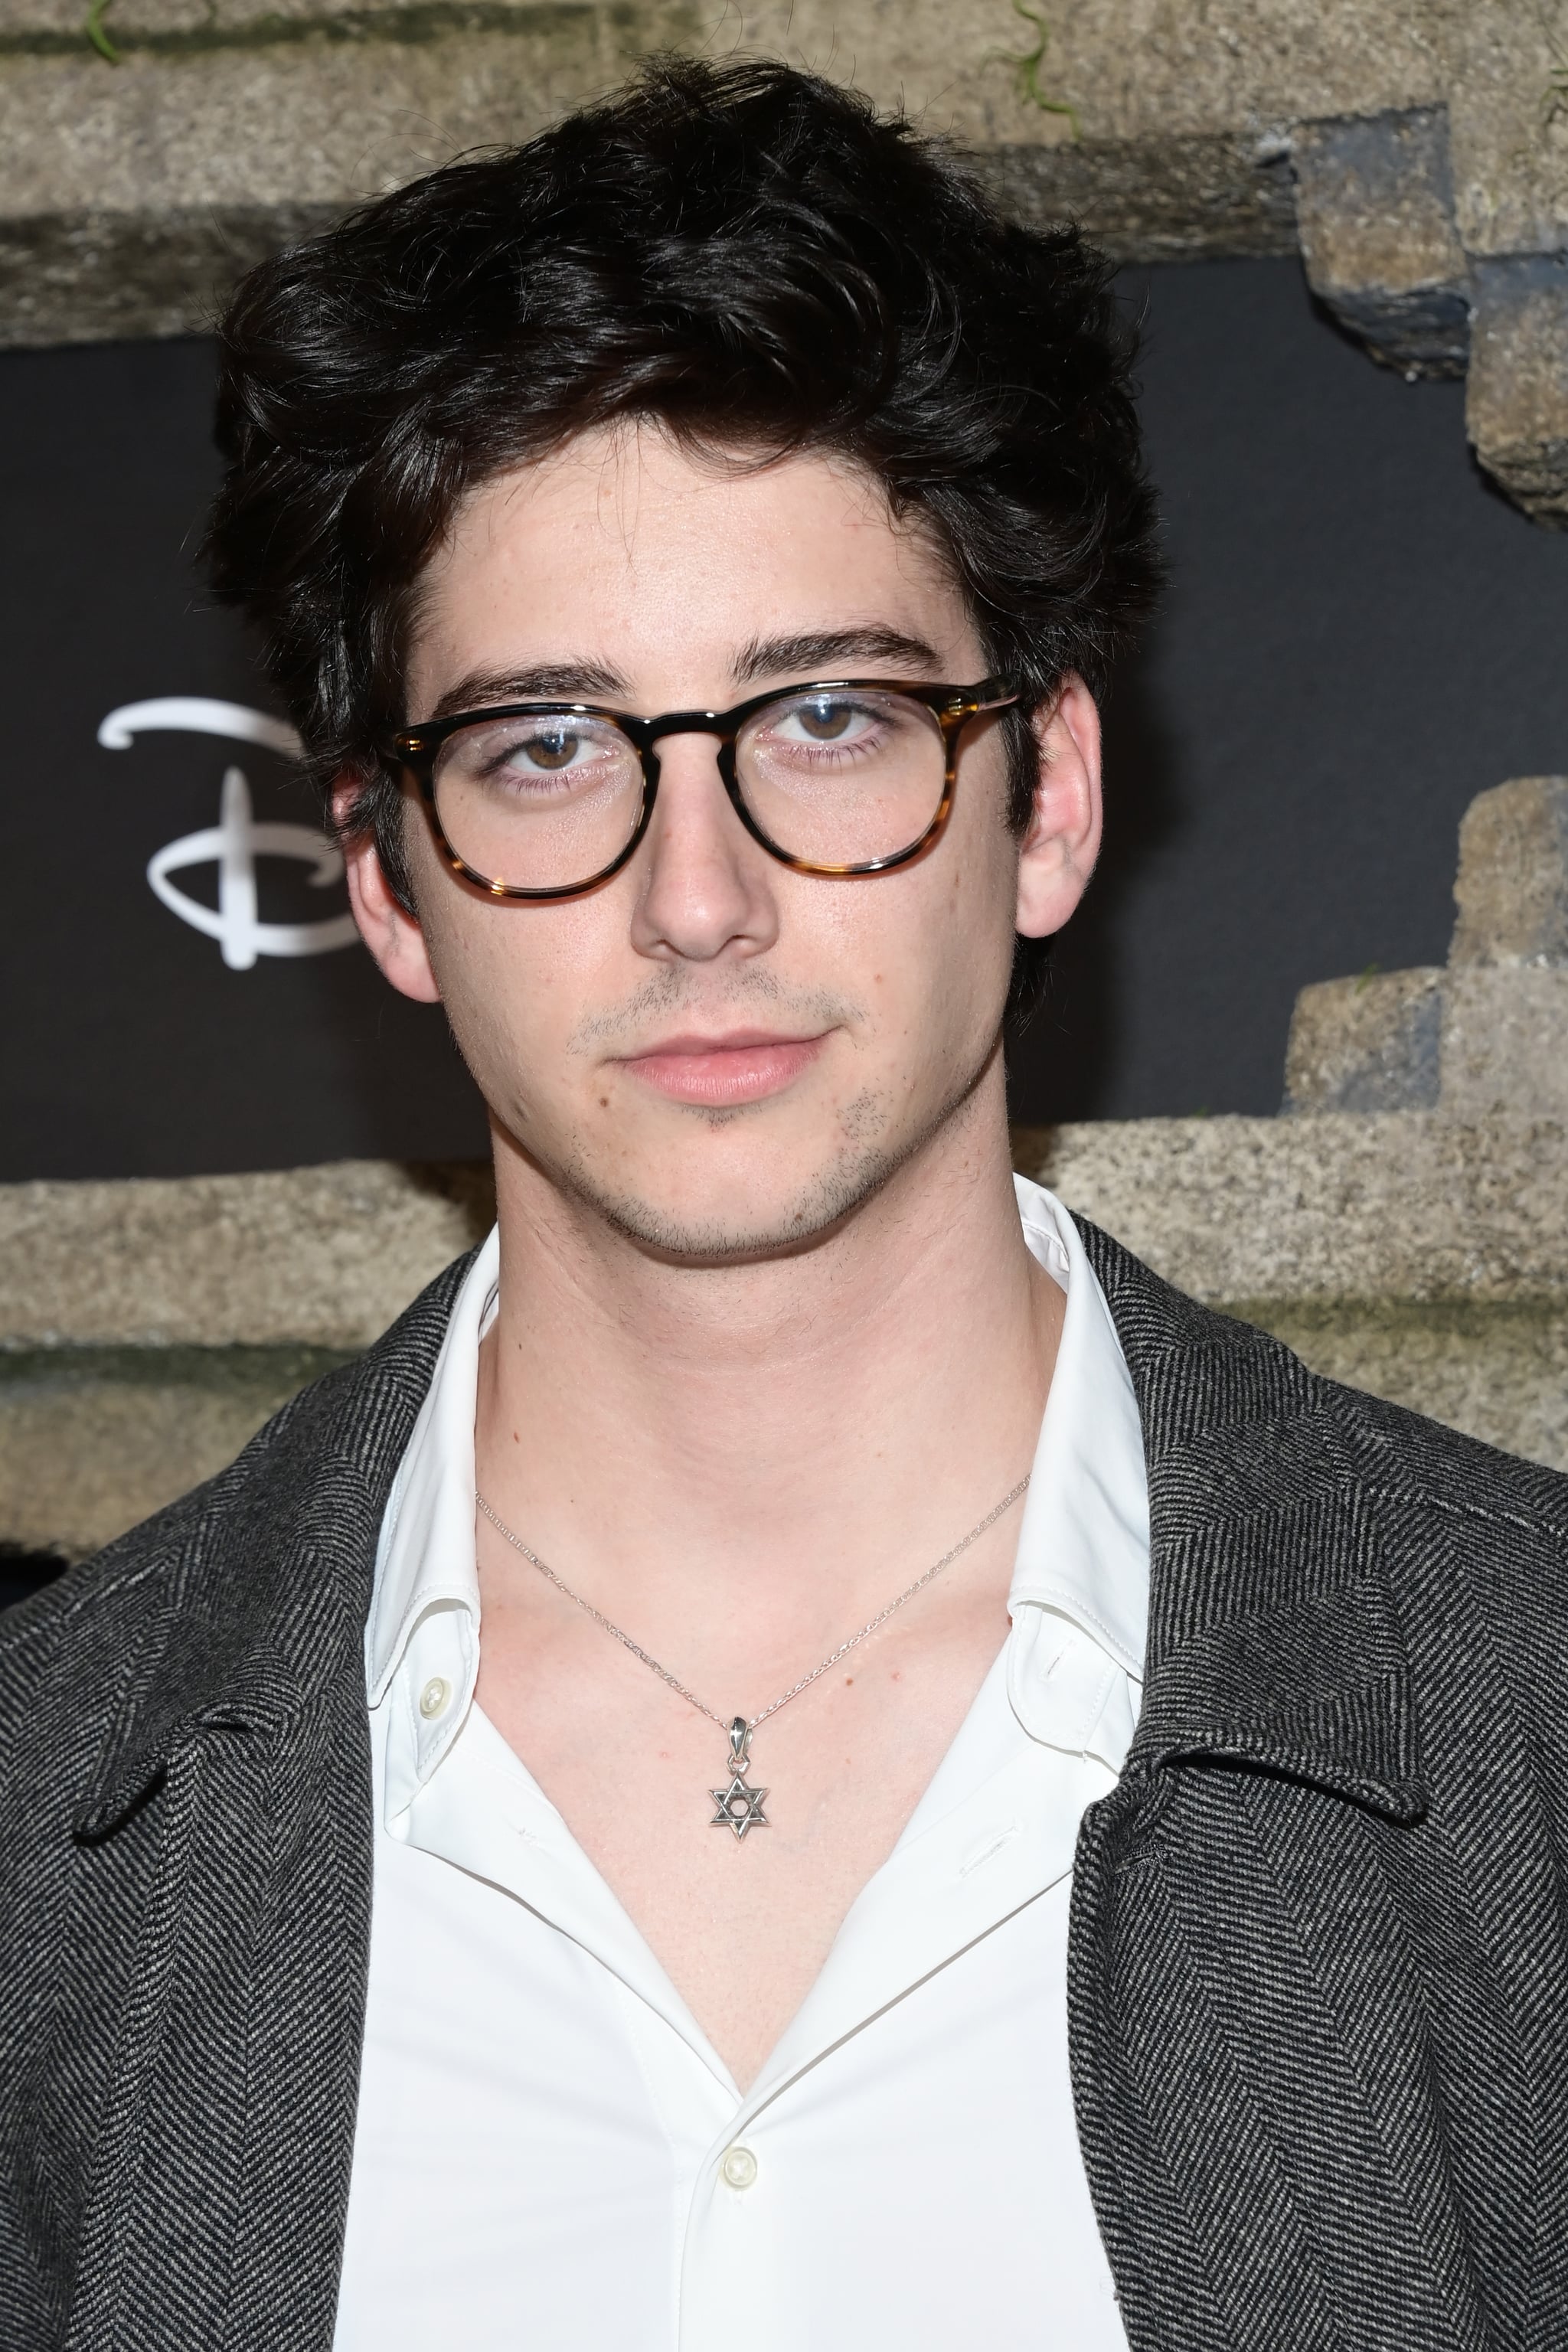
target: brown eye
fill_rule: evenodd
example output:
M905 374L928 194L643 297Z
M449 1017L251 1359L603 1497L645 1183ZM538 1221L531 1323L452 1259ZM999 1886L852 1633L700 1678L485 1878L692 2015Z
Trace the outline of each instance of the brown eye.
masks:
M577 735L560 730L531 736L524 747L529 759L535 767L548 771L559 771L570 765L580 749L581 740Z
M841 738L849 728L853 715L851 706L842 702L824 700L797 706L796 716L803 729L814 740L829 741Z

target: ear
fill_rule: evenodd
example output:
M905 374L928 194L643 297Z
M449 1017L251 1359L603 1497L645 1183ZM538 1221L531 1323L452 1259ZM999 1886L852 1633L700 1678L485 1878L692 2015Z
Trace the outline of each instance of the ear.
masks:
M1033 810L1020 849L1016 929L1023 936L1041 938L1060 929L1077 909L1097 862L1102 834L1101 743L1099 708L1081 678L1068 675L1053 703L1036 714L1033 723L1038 756Z
M441 993L430 964L422 930L416 918L405 908L389 886L373 835L360 835L343 845L345 874L351 906L360 934L385 978L396 990L417 1002L437 1003ZM344 777L334 788L332 801L334 818L340 822L355 795L355 780Z

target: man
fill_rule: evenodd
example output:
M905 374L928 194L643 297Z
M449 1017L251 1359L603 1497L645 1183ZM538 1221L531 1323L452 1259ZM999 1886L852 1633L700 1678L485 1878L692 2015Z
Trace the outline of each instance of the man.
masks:
M1279 1345L1193 1306L1008 1167L1001 1022L1093 870L1101 817L1097 691L1153 582L1149 503L1106 276L1076 237L1004 226L949 158L826 85L782 70L668 66L522 151L444 171L253 276L226 323L217 578L252 615L333 805L362 933L393 986L443 1005L491 1112L499 1226L362 1360L299 1398L223 1475L13 1614L3 1629L5 2340L36 2347L1473 2347L1568 2343L1568 2036L1564 2032L1563 1482L1313 1378Z

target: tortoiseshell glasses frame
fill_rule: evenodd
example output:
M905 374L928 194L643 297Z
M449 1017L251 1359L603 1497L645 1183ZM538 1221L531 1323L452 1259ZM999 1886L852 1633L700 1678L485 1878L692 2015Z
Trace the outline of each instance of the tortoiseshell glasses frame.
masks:
M841 878L875 875L907 865L929 848L946 825L953 803L959 750L963 731L976 718L1018 705L1024 697L992 677L972 686L912 682L905 678L834 678L769 689L723 711L694 709L646 718L592 702L533 699L463 711L411 727L389 738L380 748L390 765L404 770L417 789L437 850L450 869L491 898L528 901L560 899L580 895L609 880L631 860L648 828L658 789L660 768L658 746L667 737L691 733L714 737L718 770L731 805L749 835L770 856L795 872ZM799 856L773 839L749 803L737 769L736 744L750 720L773 705L853 693L900 698L929 713L941 735L944 775L936 808L916 835L886 854L848 862L832 862ZM597 722L618 730L641 760L642 791L627 836L613 856L577 880L541 886L519 885L468 863L450 839L440 812L438 764L443 748L463 730L510 719L533 718Z

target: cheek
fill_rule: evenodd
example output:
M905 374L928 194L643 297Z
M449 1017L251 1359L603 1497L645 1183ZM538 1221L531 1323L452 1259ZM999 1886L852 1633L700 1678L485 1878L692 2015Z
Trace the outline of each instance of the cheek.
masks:
M955 1022L993 1021L1006 992L1013 958L1017 888L1018 845L1002 819L1000 784L993 793L974 795L966 810L957 811L947 840L932 866L941 869L941 888L927 911L921 938L940 1012Z
M875 1025L908 1081L918 1087L923 1072L939 1087L945 1084L952 1066L990 1046L1010 982L1013 950L1014 863L1005 838L998 856L937 858L905 877L902 887L868 883L843 886L879 898L876 919L845 951L859 960L858 990Z
M584 997L580 944L574 941L566 910L488 903L465 893L443 876L439 897L422 898L421 916L427 950L458 1046L486 1097L499 1105L526 1084L531 1092L563 1065L566 1034Z

